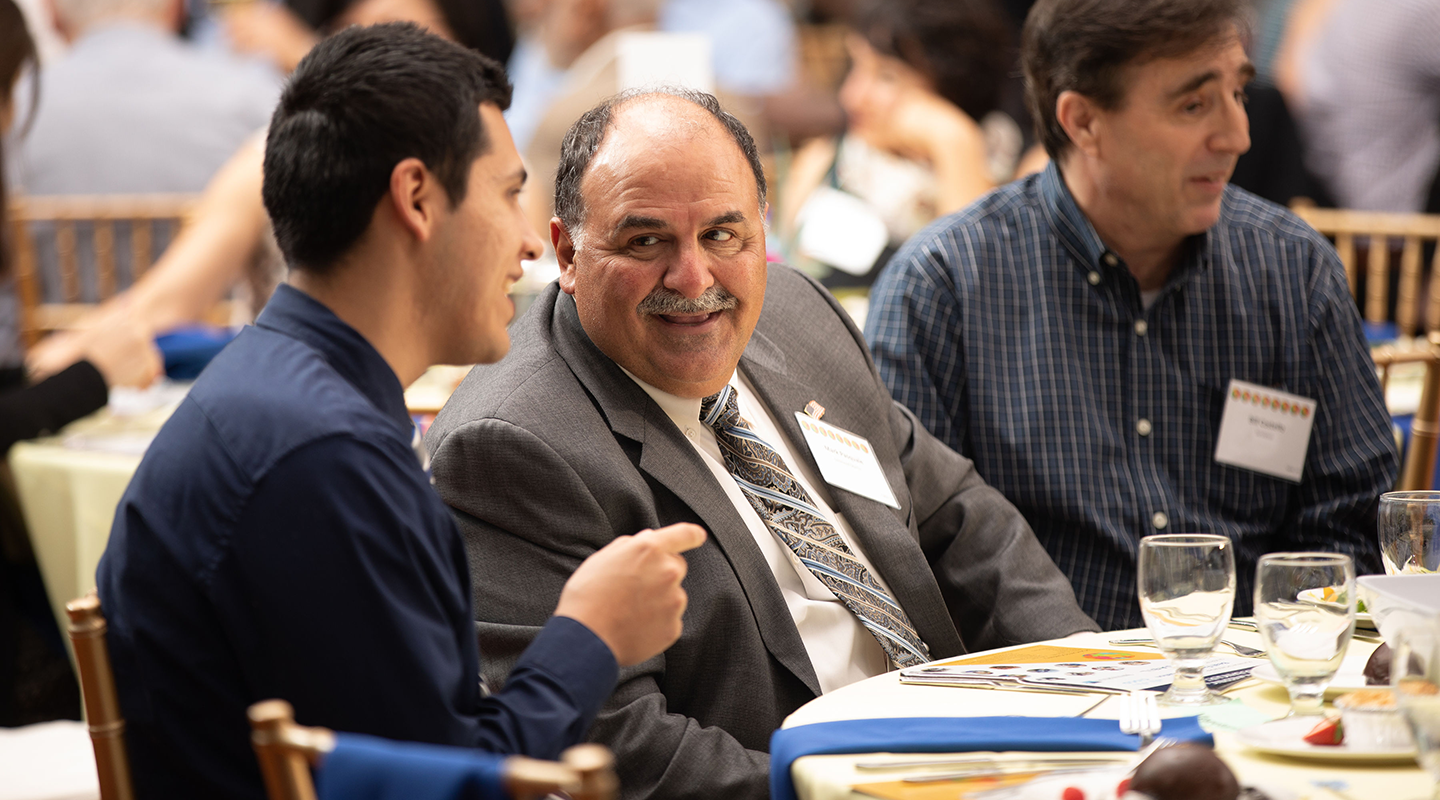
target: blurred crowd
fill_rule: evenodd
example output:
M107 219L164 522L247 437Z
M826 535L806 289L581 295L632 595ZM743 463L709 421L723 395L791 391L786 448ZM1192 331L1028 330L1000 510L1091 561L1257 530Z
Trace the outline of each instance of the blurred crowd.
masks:
M532 177L523 201L530 223L548 240L561 138L579 114L643 76L681 73L719 99L755 132L775 194L769 217L771 258L796 264L834 289L866 289L899 246L935 219L962 209L991 189L1045 167L1018 69L1018 33L1031 3L1023 0L210 0L18 0L28 31L0 31L0 124L5 133L1 171L9 197L200 193L194 217L144 277L101 302L76 328L50 336L26 354L19 345L17 300L8 289L0 306L0 365L12 386L41 382L88 363L105 386L149 384L161 368L153 336L198 319L243 283L254 312L284 272L260 196L264 128L287 75L322 37L351 25L408 20L507 65L515 96L505 118ZM1255 0L1247 47L1258 74L1249 91L1250 149L1237 166L1232 182L1270 201L1401 212L1440 211L1440 0Z
M184 0L22 0L42 57L14 95L8 176L12 193L34 196L206 192L207 209L143 284L105 303L74 332L55 336L28 355L31 377L52 375L94 350L95 339L120 333L153 335L198 318L240 283L252 310L261 306L282 271L258 197L260 134L284 77L321 36L349 25L408 19L507 64L516 94L506 119L533 177L525 202L532 225L544 234L552 214L550 191L563 133L580 112L625 86L637 63L645 75L646 49L665 46L652 32L708 44L709 62L685 74L720 97L758 136L777 195L770 220L772 255L811 272L832 288L867 287L899 245L931 221L964 207L995 186L1044 167L1018 77L1017 34L1031 3L1024 0L309 0L195 3ZM1399 0L1375 7L1360 0L1255 0L1249 50L1259 72L1250 92L1252 149L1238 164L1233 182L1269 200L1391 211L1440 210L1435 178L1440 156L1440 14L1436 0ZM0 361L18 363L22 357L13 333L0 349ZM124 380L147 382L143 370Z

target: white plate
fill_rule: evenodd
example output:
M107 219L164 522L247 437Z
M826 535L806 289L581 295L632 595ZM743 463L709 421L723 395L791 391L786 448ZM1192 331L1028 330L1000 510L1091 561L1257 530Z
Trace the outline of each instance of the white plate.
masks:
M1417 754L1414 748L1402 749L1373 749L1357 750L1343 744L1337 746L1311 745L1301 738L1321 722L1319 717L1301 717L1281 719L1240 730L1237 735L1243 743L1254 749L1264 753L1303 759L1352 762L1393 763L1413 762Z
M1349 654L1343 659L1338 671L1326 689L1326 697L1333 697L1349 692L1367 688L1363 670L1369 658L1368 654ZM1283 685L1283 681L1271 662L1267 660L1252 671L1251 677L1270 683Z
M1356 624L1358 628L1362 628L1374 630L1376 627L1372 614L1368 612L1356 612ZM1314 603L1323 602L1323 589L1313 589L1300 592L1298 596L1303 600Z

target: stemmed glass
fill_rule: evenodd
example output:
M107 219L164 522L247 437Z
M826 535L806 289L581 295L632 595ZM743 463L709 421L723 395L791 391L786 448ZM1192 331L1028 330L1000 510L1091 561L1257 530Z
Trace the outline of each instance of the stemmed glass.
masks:
M1321 714L1325 690L1338 669L1349 644L1355 626L1356 594L1354 566L1350 556L1330 553L1273 553L1262 556L1257 567L1254 613L1272 665L1284 681L1291 700L1290 717Z
M1144 537L1140 543L1138 563L1138 593L1141 610L1147 627L1157 646L1170 660L1176 669L1171 687L1158 699L1162 705L1191 707L1225 703L1228 698L1206 687L1202 670L1229 622L1236 588L1233 546L1226 536L1203 534L1164 534Z
M1394 689L1397 703L1413 734L1418 750L1417 759L1437 782L1433 797L1440 800L1440 621L1431 627L1408 626L1400 630L1392 643L1391 684Z
M1381 496L1378 518L1378 537L1386 574L1424 574L1440 571L1440 491L1404 491L1386 493Z

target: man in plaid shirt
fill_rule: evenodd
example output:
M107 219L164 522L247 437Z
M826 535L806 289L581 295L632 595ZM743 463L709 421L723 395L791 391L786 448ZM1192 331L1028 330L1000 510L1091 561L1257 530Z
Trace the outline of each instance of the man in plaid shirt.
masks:
M1388 416L1339 259L1328 243L1287 211L1226 184L1238 156L1250 147L1244 90L1254 71L1241 44L1244 3L1234 0L1040 0L1027 20L1022 53L1032 111L1052 164L1041 173L1005 186L916 236L900 252L875 287L866 333L883 379L937 437L973 459L982 475L1018 507L1073 585L1082 608L1107 629L1140 625L1134 569L1139 538L1153 533L1200 532L1229 535L1235 542L1239 583L1234 613L1248 613L1255 563L1261 554L1285 549L1349 552L1362 573L1380 570L1374 530L1378 495L1393 485L1398 467ZM1297 479L1266 471L1250 451L1220 464L1215 453L1232 380L1301 397L1314 409L1313 430L1288 442L1304 465Z

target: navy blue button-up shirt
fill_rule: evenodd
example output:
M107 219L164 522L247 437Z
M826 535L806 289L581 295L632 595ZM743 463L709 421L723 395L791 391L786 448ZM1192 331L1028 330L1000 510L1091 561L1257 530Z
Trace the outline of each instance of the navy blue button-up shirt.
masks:
M244 711L255 701L278 697L294 703L298 722L340 730L550 758L581 739L615 683L618 668L609 650L593 633L575 621L554 617L518 662L500 694L482 699L465 548L447 508L438 498L411 447L413 432L396 375L368 342L325 307L293 287L281 286L259 319L215 359L153 442L124 496L97 577L137 789L142 797L264 797Z
M1355 556L1359 573L1379 571L1376 525L1378 495L1392 486L1398 469L1389 420L1343 270L1331 245L1288 212L1231 186L1225 191L1219 223L1187 241L1183 257L1148 310L1124 262L1109 252L1052 165L1040 174L1008 185L918 234L897 255L875 286L865 332L890 391L939 438L973 459L982 476L1018 506L1060 568L1070 577L1082 608L1108 630L1140 625L1135 572L1138 540L1151 533L1200 532L1228 535L1236 544L1238 582L1235 614L1248 613L1258 555L1279 550L1339 551ZM1315 399L1319 404L1300 484L1216 462L1212 459L1229 380L1238 379Z

